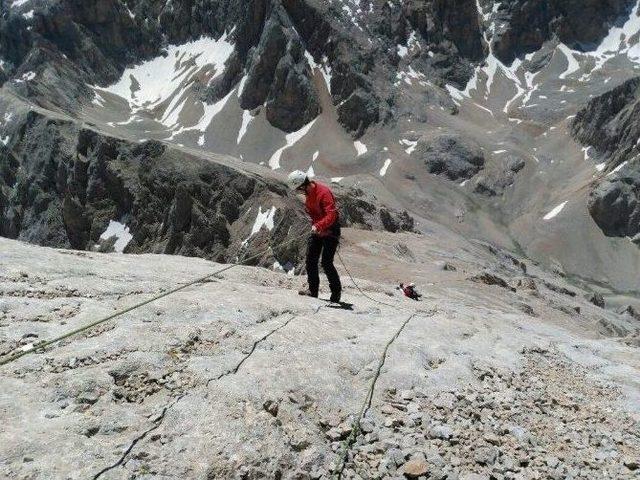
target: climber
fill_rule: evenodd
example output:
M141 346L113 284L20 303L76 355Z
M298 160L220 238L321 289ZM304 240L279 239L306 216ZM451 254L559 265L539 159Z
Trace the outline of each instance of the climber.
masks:
M308 278L308 290L301 290L299 294L318 298L320 279L319 281L318 263L320 259L324 271L328 279L331 292L330 302L340 303L342 288L338 273L333 263L335 254L339 245L340 233L339 215L334 195L328 186L314 180L310 180L303 171L294 171L288 177L288 184L293 190L304 193L306 210L312 220L311 234L308 240L306 259L306 266Z
M402 290L405 296L413 300L419 301L422 296L422 295L418 293L415 287L415 284L412 283L408 284L401 283L400 282L399 287L396 288Z

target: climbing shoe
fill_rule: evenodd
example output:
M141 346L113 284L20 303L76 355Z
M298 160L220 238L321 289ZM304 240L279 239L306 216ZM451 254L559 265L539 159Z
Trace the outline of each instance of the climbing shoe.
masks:
M299 290L299 295L303 296L307 296L315 298L318 298L318 294L317 292L313 292L308 289L302 289L304 290Z

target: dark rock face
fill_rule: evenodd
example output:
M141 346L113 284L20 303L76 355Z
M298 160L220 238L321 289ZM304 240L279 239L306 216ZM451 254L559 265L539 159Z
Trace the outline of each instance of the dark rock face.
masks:
M612 178L607 178L590 193L588 208L593 219L607 236L623 237L627 236L632 237L640 233L640 171L637 164L632 168L624 169Z
M605 37L612 22L629 11L635 2L631 0L509 0L500 4L498 20L499 26L496 32L494 51L497 57L506 64L510 64L516 57L539 49L546 40L556 37L561 41L577 48L588 49ZM481 4L489 3L482 0Z
M640 136L640 77L636 77L609 91L604 94L593 99L578 113L572 124L571 129L573 135L580 143L593 146L598 152L610 157L609 166L611 168L616 166L635 154L640 153L640 148L637 144L637 140Z
M474 192L475 193L491 197L502 195L508 187L512 185L515 181L517 174L525 167L526 163L521 157L511 156L501 166L486 174L478 177L475 181Z
M420 58L429 68L441 72L441 76L449 82L463 86L472 74L471 62L476 62L482 59L485 53L481 33L477 8L475 0L415 0L403 2L403 11L408 25L403 27L406 34L412 29L419 33L428 45L424 53L430 50L435 53L432 58Z
M87 85L107 85L118 79L125 67L159 55L165 46L194 40L204 35L219 38L226 33L236 48L222 75L201 97L208 102L222 98L235 86L244 74L248 76L241 100L242 107L250 110L266 104L267 117L271 124L287 132L296 131L321 112L306 53L332 72L331 92L340 123L357 138L373 123L389 120L394 93L387 85L398 69L397 44L405 45L412 34L422 46L403 62L439 81L446 81L462 86L471 76L474 64L484 56L475 0L412 0L399 4L363 2L355 16L347 13L339 6L316 0L221 0L214 2L202 0L43 0L35 6L33 20L23 18L23 9L0 5L0 57L8 63L0 75L0 83L33 70L42 80L35 86L21 85L21 94L73 112L79 100L92 98Z
M571 127L572 133L579 142L592 146L607 159L607 171L620 168L614 175L608 176L591 191L588 206L591 216L605 234L609 236L626 236L633 237L640 232L640 167L637 161L637 156L640 152L640 147L637 142L640 135L640 77L636 77L602 95L591 100L584 109L578 113Z
M596 292L586 296L587 300L591 303L600 308L605 308L605 300L602 294Z
M423 159L428 171L433 174L445 176L451 180L468 179L473 177L483 168L485 161L483 152L477 144L459 135L444 134L433 138L421 138L416 147L416 155Z
M252 260L254 265L272 265L275 259L282 265L297 265L305 252L305 238L291 243L292 233L309 231L308 220L299 201L291 197L284 186L208 160L203 160L169 148L156 141L137 144L105 136L63 120L51 119L32 111L21 115L17 127L24 135L8 147L0 144L0 235L53 247L108 251L113 245L113 239L100 239L112 219L127 225L133 237L125 249L128 254L149 252L195 256L223 261L239 257L246 258L270 247L273 253ZM408 214L382 210L369 202L361 191L336 189L342 225L372 229L393 225L399 230L413 229L413 220ZM262 229L253 236L251 231L259 209L268 209L276 207L273 230Z

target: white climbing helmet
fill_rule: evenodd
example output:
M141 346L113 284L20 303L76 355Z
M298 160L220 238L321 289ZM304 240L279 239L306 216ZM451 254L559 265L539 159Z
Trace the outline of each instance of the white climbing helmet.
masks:
M299 170L295 170L289 174L287 179L287 183L292 190L297 190L308 182L308 178L307 174Z

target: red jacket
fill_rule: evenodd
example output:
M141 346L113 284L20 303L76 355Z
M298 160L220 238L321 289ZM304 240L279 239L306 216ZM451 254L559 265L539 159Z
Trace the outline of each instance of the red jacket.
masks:
M315 187L306 196L305 204L307 212L310 216L313 224L316 228L319 235L324 236L329 235L329 229L338 222L339 216L334 195L328 186L314 181Z

